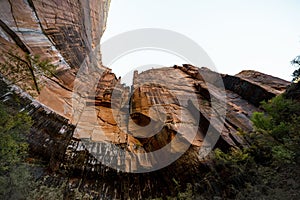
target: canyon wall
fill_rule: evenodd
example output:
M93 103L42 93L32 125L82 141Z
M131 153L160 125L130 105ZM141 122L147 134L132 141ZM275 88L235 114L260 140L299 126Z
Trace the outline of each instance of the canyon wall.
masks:
M27 54L40 56L40 60L47 60L56 66L55 76L50 77L42 76L44 84L41 92L38 98L41 102L55 110L62 115L70 117L70 100L73 87L73 82L77 71L85 59L88 63L90 54L99 44L101 37L105 29L110 0L96 0L91 1L85 0L66 1L56 0L45 1L43 0L16 0L12 1L8 0L3 0L0 4L0 50L1 56L0 60L3 60L5 54L10 51L22 55ZM101 65L101 56L100 51L94 55L99 63L99 68ZM18 85L27 84L19 80Z
M98 84L95 98L89 98L85 108L81 113L81 118L75 127L68 120L34 99L25 92L1 78L0 100L9 106L28 112L34 121L29 139L32 154L47 162L52 175L46 180L47 184L58 188L62 182L67 181L66 194L71 194L77 189L95 198L110 199L126 198L141 199L166 195L172 195L178 186L177 181L182 184L193 183L204 173L208 172L210 168L209 160L210 154L204 158L200 156L199 150L205 145L204 139L209 133L210 128L215 135L220 135L214 147L225 151L231 148L240 148L248 143L237 133L240 128L246 132L252 130L250 118L254 111L261 111L256 102L251 102L253 92L260 99L267 100L283 92L289 83L271 76L252 71L246 71L247 78L242 77L245 71L236 76L221 75L205 68L198 68L191 65L184 65L150 70L141 73L135 72L131 90L120 83L113 73L108 72L101 77ZM224 82L226 97L220 101L219 90L223 88L215 87L204 81L203 76L209 77L210 83L214 82L216 76L220 76ZM212 116L226 109L226 115L219 130L220 123L211 123ZM190 94L195 94L198 101L181 103ZM167 150L157 156L155 152L169 145ZM163 162L178 154L173 163L168 163ZM164 84L153 83L153 80L162 80ZM279 81L280 87L271 85L275 81ZM235 80L234 88L230 83L229 79ZM117 115L113 109L116 105L119 109ZM260 77L264 77L264 82L256 81ZM160 109L151 110L151 108L163 108L163 115ZM196 134L190 137L191 133L196 130ZM149 155L146 157L140 156L141 153ZM216 103L217 107L212 107L212 102ZM160 169L160 164L167 164ZM148 167L158 169L151 171ZM153 123L150 129L146 126ZM200 117L197 122L197 113ZM115 101L116 96L119 101Z
M219 148L226 151L230 148L240 148L249 144L237 133L240 129L246 132L253 130L250 119L253 112L260 111L259 105L261 101L269 99L284 92L289 82L256 71L244 71L234 76L216 73L206 68L199 68L188 64L149 70L142 72L134 72L132 88L123 85L111 70L102 65L100 51L96 51L106 24L109 1L99 0L78 0L70 1L52 0L48 1L40 0L1 0L0 5L0 51L3 56L10 51L23 55L38 55L43 59L47 59L56 66L54 75L49 77L42 74L43 87L35 99L1 76L0 85L0 100L8 105L29 113L34 122L29 139L32 153L45 160L51 173L57 174L68 182L66 189L70 191L77 189L88 193L95 198L112 199L142 199L172 194L178 186L175 182L186 183L193 183L195 176L206 172L209 159L209 151L213 148ZM82 65L84 70L81 77L75 80ZM56 176L52 176L50 182L57 184ZM201 158L201 151L207 151L207 155ZM96 85L91 84L91 79L97 79ZM24 81L20 80L17 84L23 87ZM93 90L93 94L87 93L86 88ZM170 157L175 158L173 162L167 162ZM78 118L72 118L73 110ZM162 154L156 155L160 150L164 150ZM71 106L75 102L76 107ZM152 172L152 168L158 169Z

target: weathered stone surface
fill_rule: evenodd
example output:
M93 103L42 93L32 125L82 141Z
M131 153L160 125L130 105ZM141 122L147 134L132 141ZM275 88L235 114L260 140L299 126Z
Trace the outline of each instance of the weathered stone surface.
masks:
M145 158L137 157L135 153L143 152L152 153L170 144L170 148L166 151L171 154L185 152L191 144L196 154L204 145L210 148L210 144L205 141L206 135L211 134L216 137L220 136L213 148L217 147L225 150L231 147L240 147L248 144L237 134L238 130L251 131L252 127L250 119L253 112L260 111L258 102L249 102L250 94L240 89L233 88L229 80L234 78L236 86L241 85L249 89L257 89L257 99L267 100L280 93L287 82L281 80L282 86L279 91L272 88L272 81L277 78L257 73L260 76L264 76L264 87L247 79L238 77L218 74L205 68L199 68L189 65L184 65L167 68L153 69L139 73L135 71L131 90L120 84L121 80L116 78L110 71L105 72L99 80L94 97L87 97L87 107L83 110L74 136L79 139L86 139L92 142L107 142L124 146L127 151L132 152L130 170L139 170L143 165L150 166L160 162L157 158L149 156L147 162L143 164ZM188 160L192 163L199 163L199 155ZM270 88L267 83L268 77L270 81ZM218 85L224 81L224 85Z
M78 68L87 54L99 44L101 36L105 29L109 1L99 1L101 0L91 1L82 0L76 1L67 1L53 0L49 1L37 0L25 0L27 1L17 0L12 2L8 0L1 1L0 19L15 32L30 51L31 53L40 55L48 58L52 61L55 61L70 65L73 68ZM4 39L11 40L7 35ZM8 33L2 32L3 36Z
M231 147L238 148L248 144L237 134L239 128L247 132L253 129L250 119L253 112L260 111L259 105L262 100L267 100L283 92L289 83L280 79L254 71L244 71L234 76L219 74L206 68L198 68L188 64L166 68L154 69L139 73L135 71L132 88L127 87L108 69L101 65L100 51L96 51L96 62L92 64L89 53L96 49L104 30L109 1L101 0L90 1L86 0L67 1L55 0L17 0L13 1L4 0L0 2L0 53L4 53L12 48L21 54L41 55L41 59L48 59L57 66L55 77L43 77L45 85L36 101L17 87L8 85L4 78L0 80L0 100L27 111L33 117L34 123L29 140L33 152L43 157L49 164L49 169L67 178L70 190L77 188L88 191L95 199L105 197L112 199L142 199L170 194L177 186L176 181L183 183L192 182L195 175L201 170L203 157L199 156L199 151L203 146L207 152L216 147L226 150ZM158 166L172 155L183 155L170 165L155 172L140 174L127 174L110 168L104 164L110 163L125 171L136 172L140 170ZM296 89L286 93L292 98L299 98L298 85L293 85ZM158 157L153 153L160 150L167 146L167 150ZM216 137L216 144L209 144ZM16 104L15 96L22 104ZM92 80L98 80L95 84Z
M40 55L42 60L48 59L52 64L57 65L57 76L50 78L44 78L44 88L39 96L39 100L56 111L63 116L70 117L66 110L70 110L70 102L72 86L77 71L85 59L89 57L89 53L96 48L105 29L108 9L110 1L104 1L100 0L90 1L86 0L70 1L50 0L52 1L36 0L18 0L14 1L4 0L0 2L0 52L3 56L6 51L13 49L18 52L34 55ZM101 57L100 52L95 57Z
M279 94L283 93L286 89L286 88L290 83L290 82L283 80L279 78L275 77L259 72L251 70L245 70L235 75L250 82L258 85L275 94Z

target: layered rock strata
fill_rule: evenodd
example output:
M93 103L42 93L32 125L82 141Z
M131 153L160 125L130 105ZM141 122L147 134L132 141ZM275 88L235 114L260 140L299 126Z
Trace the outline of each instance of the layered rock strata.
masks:
M89 54L99 45L101 37L105 29L108 9L110 1L96 0L91 1L85 0L68 1L54 0L47 1L41 0L17 0L13 1L7 0L2 0L0 4L0 52L3 56L0 57L1 62L8 51L18 52L21 56L25 54L36 55L40 56L40 60L49 60L56 68L55 77L42 77L44 86L38 99L46 105L52 108L58 113L69 118L71 114L69 113L74 79L77 71L85 61L89 62L92 55L94 60L98 60L98 66L101 66L100 50L95 54ZM22 81L18 84L22 85Z

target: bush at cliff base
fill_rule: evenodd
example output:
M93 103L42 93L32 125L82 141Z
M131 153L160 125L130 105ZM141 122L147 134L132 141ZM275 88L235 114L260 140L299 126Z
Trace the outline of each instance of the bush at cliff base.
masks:
M28 169L27 165L24 161L27 155L28 145L26 141L26 134L28 134L32 123L30 118L27 114L14 111L15 110L5 107L1 102L0 107L0 172L0 199L23 199L29 193L31 181L32 177Z

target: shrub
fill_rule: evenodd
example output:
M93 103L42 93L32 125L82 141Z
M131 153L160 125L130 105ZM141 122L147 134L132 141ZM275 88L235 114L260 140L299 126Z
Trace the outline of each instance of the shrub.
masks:
M24 199L28 193L30 189L31 181L32 177L29 171L28 166L24 161L27 155L28 147L26 140L26 135L29 131L32 124L31 118L27 114L23 113L17 113L12 109L5 107L1 102L0 104L0 169L0 199Z

